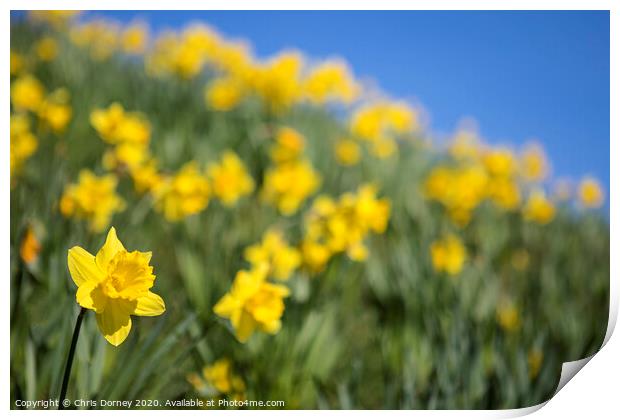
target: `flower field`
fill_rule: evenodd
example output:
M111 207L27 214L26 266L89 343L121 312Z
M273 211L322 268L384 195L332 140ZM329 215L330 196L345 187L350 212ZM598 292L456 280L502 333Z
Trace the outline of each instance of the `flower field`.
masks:
M608 321L610 240L605 191L587 173L574 184L552 174L551 163L540 143L515 147L487 143L474 130L463 126L445 141L437 141L420 107L382 94L362 80L344 60L310 57L292 49L270 57L255 57L250 43L237 41L203 23L154 34L143 21L124 26L98 18L83 19L70 12L42 11L11 18L10 224L11 228L11 401L57 399L64 387L69 400L154 400L162 409L166 400L284 401L284 409L489 409L529 407L553 396L563 362L590 356L601 347Z

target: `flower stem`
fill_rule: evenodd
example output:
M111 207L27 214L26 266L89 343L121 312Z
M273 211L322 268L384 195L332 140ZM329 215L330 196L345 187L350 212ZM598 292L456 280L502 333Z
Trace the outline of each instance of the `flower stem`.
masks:
M60 393L58 409L60 410L64 408L63 402L65 399L69 380L78 339L83 318L86 312L86 308L81 308L77 318L67 359L63 379L62 385Z

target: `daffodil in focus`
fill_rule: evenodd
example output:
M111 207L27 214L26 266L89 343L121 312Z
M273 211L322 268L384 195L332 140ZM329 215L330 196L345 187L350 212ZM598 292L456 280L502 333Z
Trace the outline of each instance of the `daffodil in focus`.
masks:
M164 180L152 191L155 198L155 207L158 211L162 212L167 220L175 222L187 217L198 213L203 210L208 206L211 190L207 177L199 170L197 163L192 161L186 164L173 176Z
M467 257L466 248L458 237L452 234L432 243L430 249L433 268L438 272L444 272L452 276L459 274L462 270Z
M298 250L290 246L286 241L281 231L273 229L269 229L264 235L260 243L247 247L244 252L244 256L246 260L256 267L266 264L269 267L270 273L275 279L282 281L288 280L294 271L301 264L301 256Z
M16 110L21 111L36 111L44 100L45 90L42 84L33 75L24 75L11 83L10 93L11 97L11 102Z
M525 219L541 224L548 224L555 216L556 211L554 205L545 195L542 191L534 191L528 199L523 210L523 214Z
M589 177L585 177L580 183L578 187L578 194L580 202L584 207L591 208L596 208L600 207L603 203L604 199L604 194L602 189L600 185L596 179Z
M221 298L214 307L214 311L218 316L230 319L238 340L243 343L247 341L256 329L271 334L275 334L281 329L281 320L285 307L283 299L289 295L289 289L282 285L272 284L267 281L267 275L270 268L266 265L262 265L249 271L242 270L237 273L230 291Z
M124 210L125 206L124 200L116 193L116 187L118 182L115 176L110 174L99 177L94 174L90 171L85 169L80 172L78 182L67 186L60 200L60 212L66 217L73 217L88 221L90 230L94 232L100 232L109 226L112 216L116 213Z
M254 190L254 182L238 155L231 151L224 152L220 162L213 163L206 169L210 179L213 195L219 198L224 205L228 207L235 205L240 198L249 194Z
M166 310L162 297L150 291L154 284L153 267L149 265L152 256L151 252L127 251L116 235L116 230L112 227L103 246L95 256L77 245L68 251L68 265L71 276L78 289L76 295L77 302L81 307L95 311L98 328L108 342L115 346L122 344L129 334L132 324L131 316L159 316Z
M361 157L361 152L359 144L356 141L348 139L344 139L337 142L335 146L335 153L337 160L341 165L346 166L350 166L354 165L358 163Z

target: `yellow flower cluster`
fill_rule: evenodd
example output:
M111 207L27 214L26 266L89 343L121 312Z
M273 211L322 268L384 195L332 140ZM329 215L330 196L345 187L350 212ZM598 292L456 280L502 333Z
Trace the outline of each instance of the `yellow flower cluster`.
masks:
M167 220L175 222L187 217L198 213L205 209L208 205L211 191L208 180L204 174L200 171L196 162L192 161L187 163L173 176L167 177L159 184L155 188L152 192L155 199L155 208L162 213Z
M468 224L475 209L487 199L502 211L514 211L521 205L523 189L531 183L541 181L546 177L548 167L544 153L539 145L527 145L519 160L511 150L504 147L493 147L482 144L474 133L465 130L456 133L448 150L454 160L454 164L444 164L434 167L426 178L424 185L424 192L427 198L437 201L443 205L452 221L461 227ZM535 186L523 208L523 214L526 219L542 224L550 222L555 216L555 205L547 199L541 188Z
M30 122L28 116L24 114L13 114L10 118L10 169L11 177L20 172L26 160L35 153L38 147L38 141L36 137L30 130Z
M100 232L109 226L113 214L124 210L125 206L124 200L116 193L117 179L114 175L110 174L98 177L89 170L85 169L80 172L77 183L68 185L65 189L60 201L60 212L66 217L72 217L85 220L89 223L90 230L94 232Z
M305 217L305 236L302 242L301 247L304 265L313 272L321 272L328 261L334 255L345 251L352 260L361 261L367 259L368 251L364 244L364 240L370 232L383 233L386 229L390 213L390 202L386 198L378 199L376 187L367 184L360 187L356 193L345 193L336 201L326 195L318 197Z
M418 117L417 112L404 102L393 102L385 100L381 100L364 105L355 112L351 118L350 125L350 129L352 134L363 141L368 142L371 146L370 152L378 158L385 158L389 157L397 151L397 143L396 138L410 133L419 128Z
M236 204L241 197L250 194L254 189L254 182L252 178L248 173L244 164L238 156L233 151L225 151L220 162L210 164L207 169L207 172L211 182L213 193L225 206L230 207Z
M12 108L10 138L10 170L12 175L19 174L26 160L35 153L38 147L38 140L36 135L32 132L30 124L29 113L37 117L41 128L48 128L55 133L62 133L70 121L72 114L72 109L69 103L69 95L67 89L58 89L47 95L45 88L41 82L30 74L24 74L11 82L11 87L10 91Z
M226 395L235 400L243 400L246 387L245 383L241 377L234 373L230 359L226 358L220 358L212 364L204 367L201 375L194 373L188 375L187 379L197 392L206 397L211 397L217 395Z
M436 272L444 272L453 276L461 272L467 257L467 252L465 247L461 241L457 236L450 234L439 240L433 242L430 247L432 265Z
M303 153L305 140L302 135L290 128L285 127L279 130L276 136L276 144L271 151L271 158L274 164L265 171L264 184L261 194L262 199L278 208L283 215L290 215L296 212L306 199L316 191L320 185L321 181L320 175L316 172L309 161L303 157Z
M149 32L147 25L141 22L135 22L123 28L117 23L102 19L98 19L72 26L69 32L69 39L77 46L88 50L92 58L96 60L104 60L109 58L113 54L118 51L132 55L143 54L148 46Z
M579 187L579 198L581 203L584 207L591 208L596 208L601 206L604 200L604 194L602 189L600 185L594 178L590 177L586 177L580 182Z
M35 22L40 22L48 24L57 29L61 29L67 26L80 12L75 10L36 10L28 12L29 17Z
M246 342L256 329L271 334L275 334L281 329L281 320L285 307L283 299L290 294L289 289L282 285L270 283L267 279L270 268L268 264L262 264L249 270L242 270L237 273L230 291L223 296L214 307L214 311L218 316L229 319L235 331L235 335L240 342Z
M257 267L267 263L269 269L269 275L280 281L286 281L301 264L301 254L296 248L289 246L283 234L280 230L270 229L264 235L261 242L250 246L245 249L244 254L245 259L254 267Z

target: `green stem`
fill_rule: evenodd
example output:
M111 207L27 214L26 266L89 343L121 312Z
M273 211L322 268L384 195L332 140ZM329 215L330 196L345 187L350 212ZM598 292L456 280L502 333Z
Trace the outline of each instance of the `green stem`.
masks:
M59 400L59 404L58 409L60 410L64 408L63 402L65 399L72 367L76 347L78 339L83 318L86 312L86 308L81 308L77 318L67 359L63 379Z

